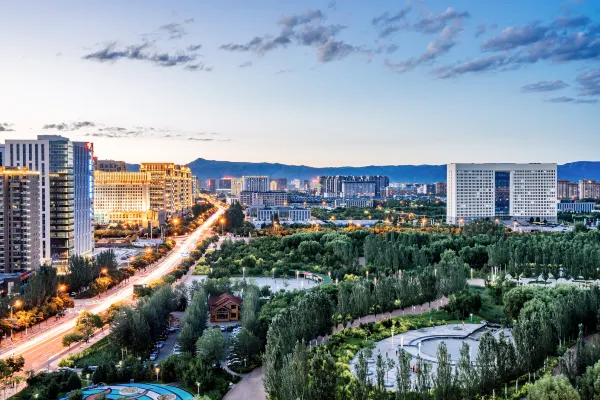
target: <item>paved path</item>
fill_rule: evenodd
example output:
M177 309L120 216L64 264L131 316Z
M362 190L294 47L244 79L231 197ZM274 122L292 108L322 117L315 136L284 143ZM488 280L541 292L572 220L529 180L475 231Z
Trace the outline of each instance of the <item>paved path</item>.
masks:
M224 398L224 400L267 400L267 396L263 386L264 371L263 367L259 367L243 378ZM420 314L425 313L430 311L429 303L403 309L395 309L392 313L376 314L372 314L355 320L352 324L347 326L348 328L353 327L358 327L360 324L380 321L383 319L403 315ZM431 309L436 310L439 306L447 304L448 299L444 297L431 303ZM323 344L330 336L321 337L321 336L311 341L311 345ZM331 333L335 333L344 329L343 324L338 324Z

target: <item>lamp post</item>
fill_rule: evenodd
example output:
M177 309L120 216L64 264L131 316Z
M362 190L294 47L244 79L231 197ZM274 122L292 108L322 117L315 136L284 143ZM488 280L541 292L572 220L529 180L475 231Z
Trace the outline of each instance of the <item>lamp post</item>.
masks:
M225 220L224 218L220 218L220 220L219 220L221 225L222 231L221 235L223 236L224 232L224 226Z
M274 282L275 280L274 275L275 269L276 268L272 268L272 278Z
M159 376L160 368L156 368L155 370L156 374L156 381L158 384L159 378Z
M10 308L10 314L12 320L13 318L13 306L18 308L19 307L20 307L22 303L21 300L16 300L14 304L9 306ZM13 332L12 323L11 326L11 341L13 341Z
M197 393L199 396L200 382L196 382L197 388Z

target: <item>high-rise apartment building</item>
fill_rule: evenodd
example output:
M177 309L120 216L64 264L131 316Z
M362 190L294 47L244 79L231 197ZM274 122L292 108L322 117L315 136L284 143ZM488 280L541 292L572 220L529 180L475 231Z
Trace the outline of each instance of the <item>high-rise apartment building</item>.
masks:
M447 164L447 223L452 224L459 224L474 220L488 218L527 220L532 217L550 221L556 221L557 209L556 205L557 173L557 164Z
M105 160L99 160L95 157L94 162L95 166L95 170L106 172L124 172L127 170L125 161Z
M436 183L435 184L435 192L436 196L446 196L447 189L446 182L438 182Z
M574 200L579 198L579 186L577 183L566 180L557 180L557 199L569 199Z
M373 181L342 181L342 198L363 197L374 197L376 190L376 183Z
M386 176L343 176L340 175L336 176L319 176L319 184L322 196L327 197L342 197L343 193L342 186L343 182L373 182L375 185L375 196L378 197L382 195L382 190L389 186L389 178Z
M150 172L111 172L95 171L94 219L98 223L105 224L123 222L129 222L147 225L149 219L153 218L153 214L150 207L150 194L151 176Z
M42 260L42 246L41 237L42 229L40 185L40 173L36 171L30 171L26 168L6 167L0 167L0 272L5 273L21 272L36 269Z
M242 190L252 192L266 192L270 190L270 178L267 176L242 176Z
M86 142L79 142L75 144L65 137L53 135L39 135L37 140L6 140L6 157L7 165L18 167L26 167L31 170L40 172L41 188L42 260L56 264L66 264L70 256L74 254L89 255L93 249L92 203L93 199L93 165L89 166L93 159L93 144ZM75 205L76 189L76 181L80 187L77 191L77 197L82 196Z
M200 181L197 176L192 176L192 189L193 197L195 198L199 195L200 191Z
M5 159L5 146L4 144L0 144L0 166L4 166L5 164L4 157Z
M177 215L181 215L190 212L194 199L192 191L192 177L190 167L179 165L172 163L142 163L140 167L140 172L149 172L151 176L150 195L150 205L151 209L157 212L165 211L167 218Z
M579 199L600 199L600 182L593 180L579 180Z

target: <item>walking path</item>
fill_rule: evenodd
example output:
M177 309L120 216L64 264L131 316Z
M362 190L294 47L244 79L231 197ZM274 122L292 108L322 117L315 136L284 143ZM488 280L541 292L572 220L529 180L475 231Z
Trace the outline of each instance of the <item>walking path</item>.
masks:
M263 366L255 369L247 375L226 394L223 400L267 400L267 396L263 386L264 371ZM433 302L424 304L401 309L397 309L390 313L378 314L372 314L355 320L352 324L346 327L351 328L357 327L361 324L380 321L383 319L404 315L416 315L426 313L432 310L436 310L441 306L446 305L449 300L445 297ZM323 344L331 335L327 335L324 337L320 336L309 343L312 345ZM340 331L344 329L343 324L339 324L332 329L332 334Z

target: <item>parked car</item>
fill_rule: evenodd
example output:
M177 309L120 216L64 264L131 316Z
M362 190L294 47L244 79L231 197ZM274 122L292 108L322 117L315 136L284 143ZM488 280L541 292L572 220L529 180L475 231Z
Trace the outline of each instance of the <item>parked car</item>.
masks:
M158 348L162 348L164 345L164 341L160 341L156 343L156 345Z
M159 354L153 353L149 356L148 360L151 361L155 361L157 359L158 355Z

